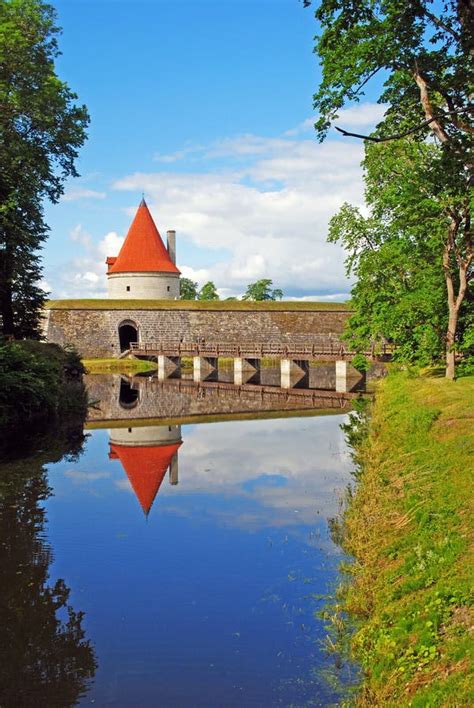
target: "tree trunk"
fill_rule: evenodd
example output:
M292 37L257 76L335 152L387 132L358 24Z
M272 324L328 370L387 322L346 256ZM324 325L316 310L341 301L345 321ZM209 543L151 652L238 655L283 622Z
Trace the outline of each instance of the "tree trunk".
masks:
M453 381L455 377L455 339L457 327L458 314L455 307L451 309L451 303L449 303L449 313L448 328L446 336L446 368L445 377Z
M11 258L6 248L0 249L0 314L2 321L2 332L5 337L10 338L14 336L14 317L12 301L11 272Z
M472 252L469 252L466 259L462 259L458 252L456 252L456 238L462 219L452 217L448 232L448 238L443 251L443 267L447 291L448 309L449 314L448 323L448 327L446 335L446 368L445 377L454 381L455 375L455 346L459 312L465 297L468 285L467 273L472 259ZM455 294L451 266L451 255L454 251L458 265L459 283L459 287L457 295ZM466 219L467 229L470 229L470 220Z
M4 284L2 290L0 306L0 312L2 320L2 329L3 335L7 338L13 338L15 333L13 308L12 303L12 295L11 288Z

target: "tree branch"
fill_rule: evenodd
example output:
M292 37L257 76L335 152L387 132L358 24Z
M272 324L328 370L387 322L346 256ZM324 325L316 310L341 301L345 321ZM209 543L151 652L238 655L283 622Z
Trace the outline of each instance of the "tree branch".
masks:
M426 9L424 9L423 12L434 24L452 35L455 39L459 41L460 35L453 29L444 23L442 20Z
M456 118L456 112L452 98L448 95L443 93L442 95L446 101L449 110L449 114L454 125L459 129L474 135L474 128L467 123ZM469 106L465 110L469 110Z
M354 137L378 143L386 142L403 138L422 130L435 121L439 120L439 116L433 115L432 117L420 124L402 133L391 135L392 136L380 137L350 132L337 126L333 127L339 132L345 137ZM452 111L442 111L443 115L449 115L450 116L471 111L471 106L469 106L464 108ZM471 127L468 125L469 131L471 131Z
M435 116L425 121L421 124L405 132L385 137L379 137L349 132L344 129L337 126L334 126L337 131L341 133L345 137L354 137L378 143L401 139L402 138L419 131L425 128L437 119Z

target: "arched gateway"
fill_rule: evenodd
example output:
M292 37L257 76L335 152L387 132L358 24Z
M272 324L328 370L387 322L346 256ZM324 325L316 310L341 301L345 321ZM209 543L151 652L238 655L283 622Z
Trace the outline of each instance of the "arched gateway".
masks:
M132 343L137 343L139 340L139 336L138 327L134 321L130 320L125 320L119 324L118 329L120 348L121 353L130 349Z

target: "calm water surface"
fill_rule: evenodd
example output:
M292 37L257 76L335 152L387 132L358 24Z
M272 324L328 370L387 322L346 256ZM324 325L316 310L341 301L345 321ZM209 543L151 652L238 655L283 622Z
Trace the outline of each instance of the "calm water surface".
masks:
M184 707L332 705L338 699L322 675L328 664L321 642L325 635L321 620L314 616L325 594L335 585L340 553L329 537L327 519L337 513L341 494L349 482L351 465L340 428L346 413L180 425L177 420L147 421L155 397L158 412L178 407L175 393L165 402L162 388L137 397L125 396L120 377L101 378L100 384L108 393L91 415L99 429L88 430L82 453L47 464L48 451L0 469L6 493L2 498L2 593L11 670L1 680L9 682L0 705L63 706L71 705ZM90 387L97 391L97 378Z

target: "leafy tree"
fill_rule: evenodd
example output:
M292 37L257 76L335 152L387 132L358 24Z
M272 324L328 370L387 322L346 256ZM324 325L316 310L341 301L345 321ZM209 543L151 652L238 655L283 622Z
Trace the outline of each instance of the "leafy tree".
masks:
M425 172L417 174L416 199L410 199L412 217L422 222L425 204L422 183L427 181L428 197L432 205L436 200L436 189L440 192L438 203L445 219L445 235L439 242L448 303L448 323L446 341L446 375L453 379L456 338L459 314L469 286L471 264L474 257L469 198L472 187L472 157L474 69L474 4L469 1L447 0L436 5L430 0L408 0L402 3L395 0L364 0L356 3L340 0L322 0L314 14L323 28L314 48L322 62L323 78L313 102L320 115L315 126L321 141L346 101L359 101L367 84L379 73L385 81L378 100L389 107L373 135L365 136L338 129L344 134L382 143L410 136L422 146L429 135L440 148L435 160L436 176L433 165L424 163ZM397 209L397 196L393 193L390 209L393 215ZM398 209L404 208L398 195Z
M270 279L261 279L253 283L248 285L245 293L242 299L244 300L259 301L270 301L281 300L283 297L283 291L278 288L272 289L272 285L273 281Z
M196 300L198 295L198 283L193 281L188 278L180 278L180 300Z
M89 120L86 108L75 103L77 97L55 73L55 61L58 55L56 15L52 7L41 0L0 0L0 159L2 167L0 174L0 317L4 335L20 337L38 333L40 311L45 295L38 285L41 269L39 252L49 230L44 221L43 200L57 202L63 191L66 178L77 175L74 163L86 136L85 130Z
M205 283L199 292L198 299L204 301L216 301L220 299L216 289L215 284L211 281Z
M440 356L446 343L447 375L453 377L456 336L465 293L465 284L473 275L469 252L469 193L466 187L467 175L462 171L456 182L439 167L443 158L440 147L406 140L367 146L365 162L366 200L372 214L366 218L354 207L345 204L331 222L329 241L341 241L348 253L346 264L348 273L353 272L358 278L351 294L356 313L350 320L349 337L356 349L365 350L373 340L383 337L397 344L398 356L406 360L427 363ZM444 284L443 279L453 288L454 314Z
M421 141L430 132L446 147L466 159L472 148L470 137L474 132L472 121L472 95L474 80L474 4L468 0L446 0L434 7L432 0L361 0L355 3L347 0L321 0L315 14L323 30L316 40L315 50L322 63L323 78L313 102L320 115L316 125L320 139L324 138L338 111L349 101L359 101L367 84L379 73L384 79L383 89L379 97L380 102L388 104L387 111L372 140L386 139L412 133Z

